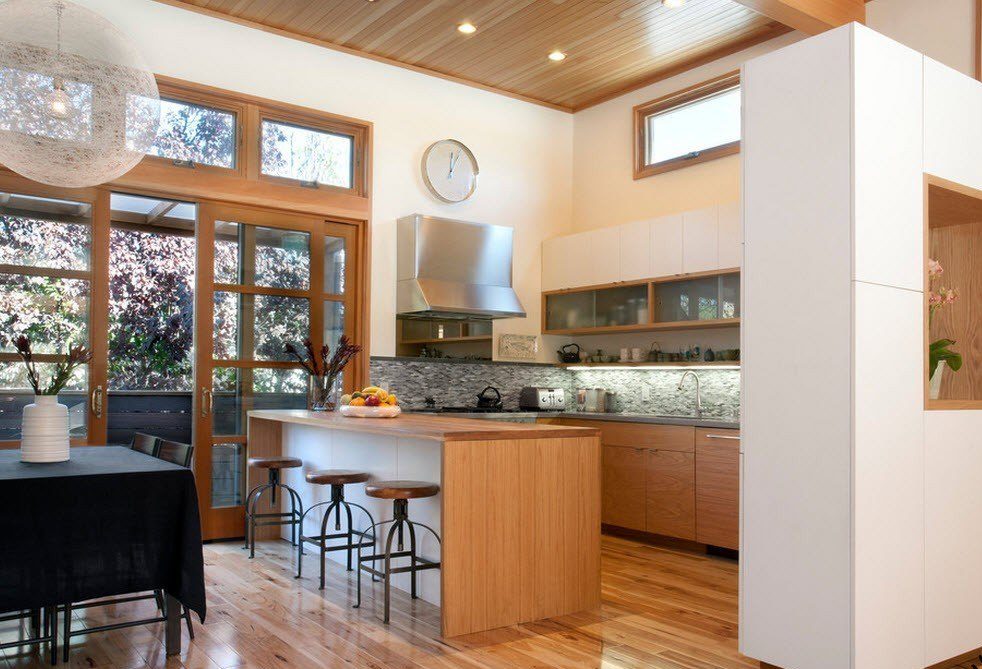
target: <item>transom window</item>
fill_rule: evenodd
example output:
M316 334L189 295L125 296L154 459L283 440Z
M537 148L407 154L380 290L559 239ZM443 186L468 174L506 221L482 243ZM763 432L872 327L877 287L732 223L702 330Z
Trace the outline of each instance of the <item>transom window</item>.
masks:
M738 152L741 135L741 97L738 74L730 74L650 102L635 108L635 179L703 162Z
M236 148L237 142L236 113L183 101L162 98L160 102L160 125L156 141L150 151L150 155L182 162L232 169L236 166Z
M262 124L262 149L261 170L263 175L296 180L308 185L323 184L347 189L352 187L354 140L351 136L268 119L263 119Z

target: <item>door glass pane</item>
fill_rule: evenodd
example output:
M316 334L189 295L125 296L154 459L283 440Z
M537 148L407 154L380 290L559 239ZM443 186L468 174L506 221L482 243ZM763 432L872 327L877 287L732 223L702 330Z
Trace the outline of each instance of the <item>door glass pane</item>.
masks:
M215 283L221 283L263 287L308 290L310 283L309 233L220 221L215 224Z
M324 306L324 331L323 338L325 343L329 346L332 353L336 348L338 340L344 333L345 327L345 306L343 302L329 301L325 301Z
M212 458L211 507L216 508L239 506L243 504L246 478L245 473L245 445L237 443L221 443L212 445Z
M731 274L720 276L720 318L735 318L740 316L740 274Z
M241 435L245 433L246 412L255 409L306 409L308 381L306 373L300 369L239 369L238 368L215 368L213 375L213 435Z
M351 136L333 133L265 119L262 123L262 174L347 188L352 188L352 172L354 140Z
M343 294L345 290L345 270L346 258L345 239L328 236L325 239L325 265L324 292L334 294Z
M0 207L0 264L41 268L77 270L86 271L89 265L90 245L89 205L78 203L8 194L3 194L8 198L6 203ZM20 209L29 206L30 210Z
M706 277L706 278L654 284L655 302L655 322L672 322L694 320L712 320L720 318L719 291L719 277Z
M235 165L236 127L236 115L231 112L197 105L181 101L160 99L160 124L156 140L148 153L155 156L232 169Z
M34 402L34 392L28 381L25 366L21 361L15 362L0 362L0 421L0 441L17 440L21 438L22 411L25 406ZM58 395L58 401L68 407L70 432L72 438L85 438L87 433L88 409L88 396L86 390L87 364L76 368L64 391ZM48 385L55 368L55 363L35 363L42 385Z
M298 343L308 337L310 324L309 315L309 300L302 298L262 295L253 295L217 291L215 295L214 314L214 355L217 359L273 360L280 361L291 360L284 352L284 346L287 342Z
M33 353L65 353L70 345L85 345L88 341L87 323L88 319L89 282L85 280L11 274L0 274L0 304L4 305L0 312L0 350L7 352L15 351L14 344L16 337L23 334L31 340Z

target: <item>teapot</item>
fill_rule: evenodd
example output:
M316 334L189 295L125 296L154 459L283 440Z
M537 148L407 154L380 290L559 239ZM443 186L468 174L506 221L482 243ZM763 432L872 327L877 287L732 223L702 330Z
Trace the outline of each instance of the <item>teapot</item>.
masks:
M573 343L562 346L557 352L561 363L576 363L580 362L580 356L581 350L580 345Z

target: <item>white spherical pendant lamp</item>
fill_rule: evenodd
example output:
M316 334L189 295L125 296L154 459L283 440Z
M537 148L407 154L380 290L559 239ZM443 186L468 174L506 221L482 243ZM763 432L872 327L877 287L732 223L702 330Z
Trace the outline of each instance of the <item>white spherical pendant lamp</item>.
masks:
M114 180L132 169L153 145L159 123L159 93L153 74L148 70L139 52L115 26L98 14L65 0L8 0L0 5L0 164L34 181L62 187L88 187Z

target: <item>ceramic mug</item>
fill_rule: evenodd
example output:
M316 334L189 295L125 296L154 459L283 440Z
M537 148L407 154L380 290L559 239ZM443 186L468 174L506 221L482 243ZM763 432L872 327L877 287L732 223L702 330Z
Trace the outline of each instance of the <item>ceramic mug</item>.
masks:
M635 362L641 362L643 359L643 353L641 348L636 347L631 349L631 359Z
M630 352L628 348L620 348L620 362L626 362L630 361Z

